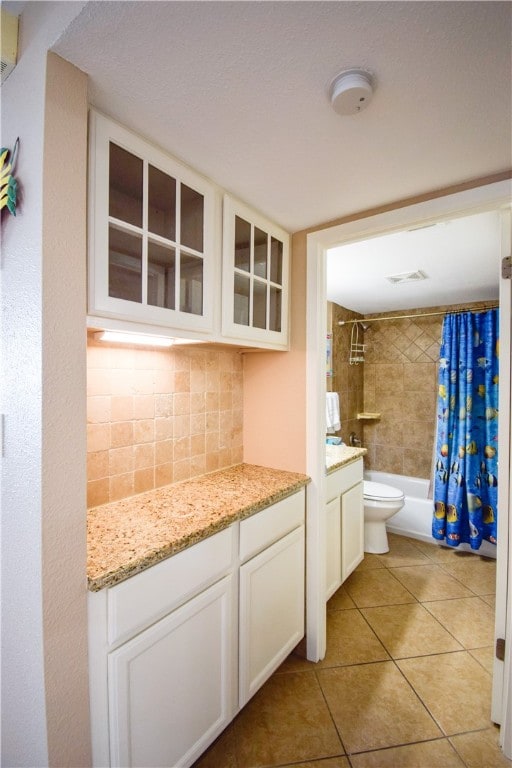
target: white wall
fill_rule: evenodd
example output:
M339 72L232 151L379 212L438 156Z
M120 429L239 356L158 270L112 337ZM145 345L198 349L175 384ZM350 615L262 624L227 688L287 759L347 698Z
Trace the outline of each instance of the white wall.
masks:
M43 301L43 138L45 110L46 52L81 9L85 3L29 3L25 4L21 25L19 64L2 87L2 146L11 147L20 136L19 157L15 171L21 192L17 218L2 216L2 341L1 410L5 414L4 453L1 470L2 534L2 707L2 764L6 766L42 766L51 764L48 741L43 622L43 549L42 544L44 496L51 497L52 486L58 488L58 476L67 469L44 462L43 411L46 424L61 424L56 399L51 397L43 382L53 380L51 354L46 361L45 348L51 348L52 327L66 323L70 305L59 308L59 286L49 301ZM66 540L46 542L57 552L66 548ZM72 413L74 394L65 409ZM66 631L65 616L59 631ZM72 433L72 423L68 423L67 432Z

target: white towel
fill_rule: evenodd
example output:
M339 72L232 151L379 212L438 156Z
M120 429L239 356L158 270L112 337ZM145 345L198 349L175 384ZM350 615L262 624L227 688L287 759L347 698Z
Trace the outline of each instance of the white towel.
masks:
M339 397L337 392L328 392L326 395L326 432L332 434L341 429L340 416Z

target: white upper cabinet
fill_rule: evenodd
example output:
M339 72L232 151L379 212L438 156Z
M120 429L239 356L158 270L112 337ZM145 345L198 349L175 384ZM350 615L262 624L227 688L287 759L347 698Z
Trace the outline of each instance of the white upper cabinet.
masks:
M288 349L289 237L287 233L243 204L225 195L223 214L223 270L222 303L222 332L225 337L243 340L250 344L269 348Z
M213 332L214 278L214 231L215 187L205 179L147 142L101 114L91 111L90 119L89 239L89 315L163 327L202 332Z

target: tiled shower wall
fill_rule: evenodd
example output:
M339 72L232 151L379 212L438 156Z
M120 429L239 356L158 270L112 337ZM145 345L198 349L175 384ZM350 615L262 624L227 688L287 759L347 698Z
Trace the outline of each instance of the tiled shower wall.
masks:
M342 436L347 443L350 431L356 431L368 451L365 461L365 468L423 478L430 478L436 419L437 364L439 353L443 315L396 319L370 323L363 337L366 348L364 364L349 366L350 325L337 330L336 320L359 316L339 306L333 304L333 367L336 373L333 379L333 390L339 392L342 405ZM391 313L381 313L380 316L411 315L460 309L461 304ZM378 412L382 416L377 420L354 421L357 412ZM377 313L368 317L379 318Z
M341 430L337 433L348 445L349 435L353 432L362 440L362 422L357 420L357 414L363 410L363 365L349 365L350 344L352 324L338 326L339 320L356 319L362 316L333 303L329 303L328 316L331 322L332 336L332 348L333 376L327 380L327 390L339 393Z
M241 462L243 453L242 420L243 385L241 356L234 350L203 350L199 346L174 350L155 350L107 345L89 338L87 356L87 437L88 507L95 506Z
M430 478L435 425L437 366L443 316L411 318L370 323L365 336L367 347L364 366L364 411L381 413L379 421L364 421L364 445L369 449L365 462L367 468L422 478Z

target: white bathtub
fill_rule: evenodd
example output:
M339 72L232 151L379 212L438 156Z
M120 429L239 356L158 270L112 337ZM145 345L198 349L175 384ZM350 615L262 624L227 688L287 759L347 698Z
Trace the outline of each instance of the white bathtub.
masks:
M431 543L440 543L431 536L432 512L433 500L428 498L429 480L377 471L365 471L364 475L365 479L386 484L400 489L405 495L405 506L387 522L386 527L389 532L407 536ZM483 541L479 550L472 550L469 544L463 543L455 549L459 551L466 551L490 557L496 557L496 546L487 541Z

